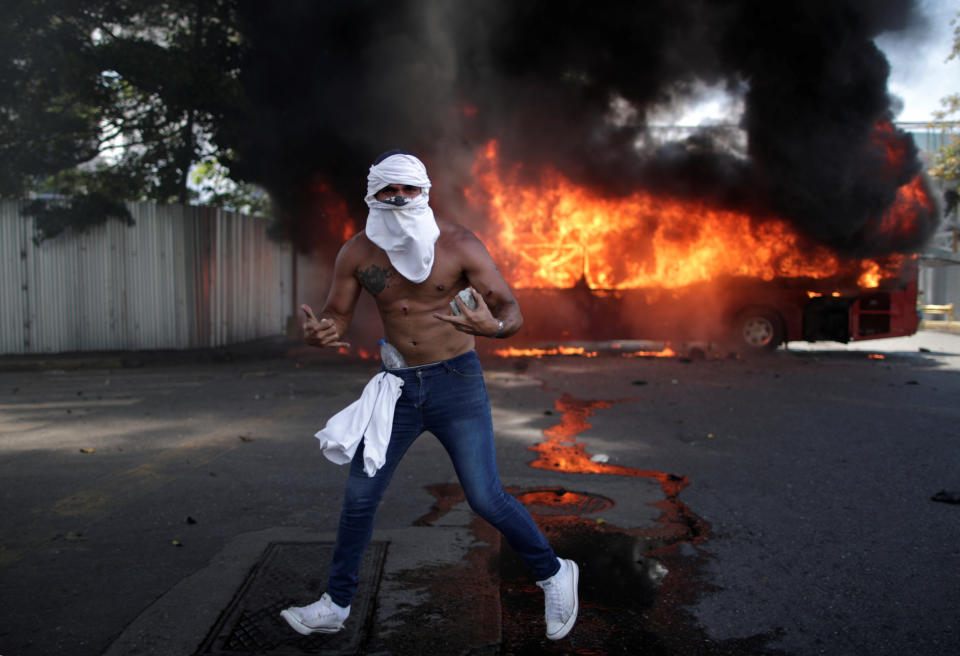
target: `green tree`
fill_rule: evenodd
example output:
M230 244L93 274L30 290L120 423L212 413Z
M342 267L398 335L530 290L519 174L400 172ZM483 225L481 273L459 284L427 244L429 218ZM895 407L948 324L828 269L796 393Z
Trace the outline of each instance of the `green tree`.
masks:
M270 199L264 190L256 185L236 181L231 178L229 169L223 165L217 157L212 155L206 157L191 170L191 182L202 203L223 207L241 213L268 216L272 214ZM231 154L228 150L224 155L229 158Z
M110 90L100 83L100 72L90 34L96 25L96 20L82 11L77 11L67 2L4 3L0 9L0 195L17 197L48 176L93 159L99 152L99 128L104 106L110 102Z
M149 200L187 203L195 193L189 186L191 166L219 153L215 132L227 113L243 106L243 93L237 80L242 43L236 27L235 0L41 0L5 4L0 11L0 197L20 197L30 189L69 199L52 206L38 204L32 208L38 219L40 238L50 237L72 223L77 229L102 220L106 204L113 209L105 215L124 217L120 200Z
M929 175L948 181L960 181L960 134L955 131L952 139L941 148L932 167L929 171ZM940 100L944 108L934 113L935 121L950 121L960 117L960 93L954 93ZM960 13L950 22L954 29L954 39L952 49L946 61L960 60Z

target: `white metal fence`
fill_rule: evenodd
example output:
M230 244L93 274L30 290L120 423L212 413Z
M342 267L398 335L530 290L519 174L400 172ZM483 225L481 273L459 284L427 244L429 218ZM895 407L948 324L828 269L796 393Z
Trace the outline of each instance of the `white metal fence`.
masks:
M128 203L135 222L132 227L113 220L79 235L68 232L35 246L33 219L22 215L23 201L0 201L0 354L44 353L78 351L179 349L219 346L283 333L292 302L291 247L268 239L265 220L206 207Z

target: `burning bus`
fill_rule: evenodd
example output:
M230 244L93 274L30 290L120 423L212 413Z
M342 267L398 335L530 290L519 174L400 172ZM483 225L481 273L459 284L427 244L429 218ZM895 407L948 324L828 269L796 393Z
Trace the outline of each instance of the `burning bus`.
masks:
M846 256L804 237L785 220L714 207L701 200L677 199L642 190L624 197L609 197L574 184L557 171L546 171L537 185L524 185L500 164L496 142L490 142L473 169L480 186L467 197L490 218L479 231L494 258L515 289L526 319L521 337L531 341L638 339L731 342L743 349L772 349L785 342L829 340L842 342L913 334L919 325L916 309L918 267L916 255L895 253L871 258ZM916 217L935 211L922 177L898 189L894 204L875 222L874 231L909 231Z
M249 66L242 71L250 122L232 165L243 178L266 185L278 209L281 232L304 250L329 253L364 224L360 175L375 154L394 147L416 151L432 173L431 203L438 216L465 224L482 239L523 302L527 340L724 337L732 333L753 348L806 339L853 340L913 332L916 254L935 231L938 218L920 175L925 166L910 136L892 124L901 105L886 88L891 68L877 40L883 34L908 36L917 23L916 2L622 2L596 12L591 3L508 2L414 3L401 19L372 11L368 3L310 3L311 10L287 11L284 3L244 3L248 25L267 26L250 34ZM277 70L302 83L278 85Z
M874 288L806 277L766 279L739 276L694 283L675 289L589 289L583 279L569 289L519 288L515 291L525 315L524 337L537 341L648 339L671 341L720 341L745 350L768 350L790 341L850 341L909 335L917 331L917 258L905 256L895 274L882 280Z

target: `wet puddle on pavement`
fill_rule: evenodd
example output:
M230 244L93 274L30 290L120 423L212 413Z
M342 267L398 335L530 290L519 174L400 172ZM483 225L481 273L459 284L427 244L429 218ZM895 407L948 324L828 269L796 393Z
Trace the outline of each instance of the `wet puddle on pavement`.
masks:
M702 572L709 555L701 546L710 538L710 527L678 498L689 483L688 477L652 470L642 470L595 461L584 444L573 439L591 426L586 419L616 403L639 401L633 398L614 401L577 399L565 393L554 402L560 423L543 430L545 440L529 448L539 456L529 464L533 467L569 473L588 473L647 478L659 483L664 497L653 505L661 511L654 526L622 527L588 516L612 507L617 501L590 492L553 488L527 489L507 488L526 506L559 555L575 560L581 568L579 617L576 627L566 639L552 643L543 636L543 593L531 579L525 563L502 541L500 552L500 580L503 640L500 654L514 656L541 654L626 654L746 656L783 653L766 646L778 637L775 633L722 641L711 640L686 608L695 603L701 594L711 589ZM430 486L430 490L437 500L432 512L417 522L428 524L465 499L457 484Z

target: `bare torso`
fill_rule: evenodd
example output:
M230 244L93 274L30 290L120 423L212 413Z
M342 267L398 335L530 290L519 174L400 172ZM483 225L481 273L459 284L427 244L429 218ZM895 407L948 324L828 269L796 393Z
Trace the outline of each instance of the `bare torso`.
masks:
M382 320L386 339L397 348L410 366L440 361L451 358L471 350L475 347L475 338L434 317L435 313L450 314L449 302L457 292L471 284L466 272L467 251L476 240L473 234L456 224L439 220L440 234L435 247L435 261L429 277L418 285L406 279L393 268L385 251L376 246L362 233L357 235L345 246L355 280L374 298ZM478 290L485 294L489 290Z
M373 296L382 320L386 337L400 352L409 366L438 362L467 352L475 348L475 336L490 338L506 338L516 333L522 326L523 318L515 298L484 246L472 232L452 222L438 220L440 234L435 246L435 260L428 279L418 284L407 280L393 268L386 252L371 242L364 233L357 234L345 243L336 257L332 284L323 310L316 317L308 305L302 305L305 314L304 333L306 341L315 346L341 347L350 345L341 339L349 328L360 293L365 290ZM457 293L469 286L477 308L460 305L461 315L453 316L449 304Z

